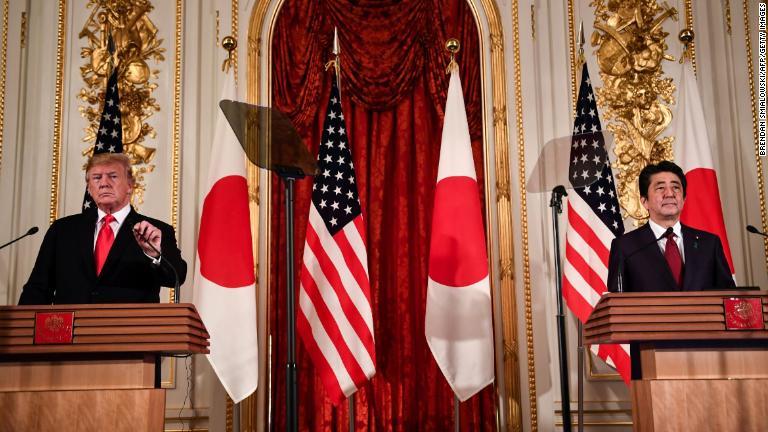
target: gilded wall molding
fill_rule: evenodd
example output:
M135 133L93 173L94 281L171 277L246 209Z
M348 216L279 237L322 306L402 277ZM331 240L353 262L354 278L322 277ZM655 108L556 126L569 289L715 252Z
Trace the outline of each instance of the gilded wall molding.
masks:
M270 70L262 71L262 65L264 52L261 48L263 30L267 25L268 31L267 52L269 54L275 21L284 1L277 0L268 21L267 16L270 4L274 0L257 0L252 10L246 37L248 42L246 79L247 93L247 102L267 106L271 105L271 86L265 85L266 91L262 94L261 87L264 82L271 83ZM263 262L259 262L259 245L270 245L272 240L270 229L265 229L262 237L260 229L261 222L266 227L271 227L271 213L269 209L270 201L266 200L265 209L261 208L259 199L260 193L267 197L271 196L271 182L266 181L261 192L260 182L260 169L248 160L247 165L247 182L249 193L250 216L254 247L256 291L267 290L261 297L264 301L260 309L268 312L271 308L269 290L269 279L262 286L258 271L262 266L268 270L271 266L271 258L269 253L265 253ZM257 404L251 412L254 418L250 419L251 424L258 425L257 412L267 413L261 420L261 426L266 430L270 428L269 408L271 404L272 387L271 378L271 365L269 361L272 356L269 335L271 331L269 319L267 319L262 321L267 341L265 349L259 351L259 357L266 379L259 381L265 384L259 389L265 396L259 405ZM259 216L263 213L263 220Z
M684 11L686 23L686 28L690 30L695 31L694 18L692 6L692 0L684 0ZM695 45L695 38L688 43L688 49L690 53L693 70L695 75L697 75L697 67Z
M174 59L174 86L172 149L172 179L171 208L171 224L178 233L180 190L180 150L181 128L181 92L182 58L181 54L182 46L183 12L183 0L176 0L175 9L175 21L174 44L175 48ZM176 388L176 371L177 359L173 356L169 361L169 378L161 383L162 388ZM173 303L175 296L175 289L170 287L168 302Z
M258 236L259 230L259 202L258 198L259 178L259 169L246 158L247 170L247 177L251 230L253 237L254 276L256 281L257 293L259 286L259 240ZM258 420L257 416L258 410L257 400L259 394L255 392L240 402L240 424L242 429L249 431L257 429ZM239 0L231 0L231 34L237 41L239 49L244 39L240 37L239 28ZM239 76L238 48L231 51L231 63L234 75L236 88L238 86ZM227 418L234 416L232 400L227 396L226 400ZM231 431L231 425L228 419L227 426L227 431ZM257 103L248 96L250 103ZM246 51L250 53L250 42ZM258 51L255 56L259 58Z
M760 156L758 134L758 114L755 91L754 72L750 27L753 23L750 18L749 9L749 0L743 0L743 14L745 33L746 38L745 43L748 75L752 115L753 140L755 147L755 156L757 175L757 188L759 196L761 221L761 226L763 231L768 230L768 215L766 211L765 197L765 193L764 189L765 185L762 159ZM768 268L768 238L763 239L766 270Z
M8 28L9 0L3 0L3 13L2 18L3 26L0 44L0 170L2 167L3 146L4 138L4 124L5 102L6 87L7 65L7 50Z
M522 284L524 299L528 386L528 394L530 409L531 432L538 431L537 400L533 327L527 208L524 126L523 117L522 82L519 22L519 0L512 0L512 33L513 47L515 123L517 135L518 181L520 205L521 242L523 275ZM510 391L509 406L512 430L522 430L521 392L519 380L520 368L518 351L505 352L505 370ZM517 303L515 294L514 279L511 275L508 279L502 279L502 297L504 336L505 346L519 347L517 333ZM514 263L514 250L511 220L512 209L510 200L500 200L498 206L501 262L510 261ZM509 176L509 171L507 151L508 135L505 123L503 128L495 129L496 137L494 144L498 156L504 156L501 164L497 159L497 175ZM505 81L505 72L502 62L500 74L493 76L501 81ZM493 79L494 97L496 96L496 79ZM506 98L506 92L500 89L501 97ZM492 61L503 61L503 49L501 57ZM498 31L501 32L501 24L497 22ZM494 2L492 9L497 10Z
M574 5L574 0L567 0L567 6L568 28L569 40L568 45L571 70L570 80L571 86L571 112L574 113L576 112L578 86L577 81L577 64L575 47L576 43L575 32Z
M58 217L59 189L60 168L61 164L62 130L62 122L63 106L62 107L63 91L64 68L65 62L64 55L66 35L66 18L67 0L59 0L58 6L57 23L57 44L56 77L54 104L54 128L52 153L50 205L49 212L49 223L52 224Z
M673 160L672 144L675 137L661 135L671 122L675 87L671 78L663 77L662 60L675 60L666 53L667 49L666 38L669 34L662 29L663 22L670 18L677 21L677 10L671 7L659 5L657 0L639 0L620 2L594 0L595 14L594 31L591 42L596 49L596 55L603 84L602 88L596 89L598 106L602 109L606 125L605 129L614 135L615 141L614 151L617 157L614 167L617 172L619 201L626 215L638 221L647 220L647 212L640 202L640 196L636 179L644 166L664 160Z
M172 184L171 207L172 211L171 220L171 225L178 231L179 207L180 156L181 122L181 92L182 70L182 54L183 6L182 0L176 0L175 11L175 37L174 44L175 48L174 59L173 124L172 147ZM171 298L173 298L173 292L171 292Z

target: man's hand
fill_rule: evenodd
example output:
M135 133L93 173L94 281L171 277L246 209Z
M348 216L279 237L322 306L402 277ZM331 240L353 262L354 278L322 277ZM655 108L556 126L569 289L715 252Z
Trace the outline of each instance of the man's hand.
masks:
M137 242L145 254L156 259L159 258L161 251L161 239L162 235L161 230L146 221L141 221L133 226L133 233Z

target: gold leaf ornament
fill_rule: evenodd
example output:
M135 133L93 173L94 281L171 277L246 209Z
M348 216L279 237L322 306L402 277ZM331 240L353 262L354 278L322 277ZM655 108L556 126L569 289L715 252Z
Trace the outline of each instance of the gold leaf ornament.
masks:
M673 120L670 105L674 104L675 85L672 80L663 76L662 60L675 60L666 53L668 48L666 41L668 33L663 31L662 24L668 19L677 20L677 10L664 3L660 4L655 0L594 0L589 4L595 8L595 30L589 40L594 48L604 87L596 89L598 104L603 111L606 123L606 129L614 135L616 160L614 167L618 179L617 189L621 206L625 214L638 222L647 219L648 215L641 203L637 182L638 173L648 164L673 159L672 146L674 138L660 136Z
M84 104L79 107L79 111L89 124L82 139L90 145L81 153L88 158L92 155L104 101L106 82L113 68L117 68L124 152L130 157L136 182L131 202L134 206L142 205L145 189L145 174L153 172L155 167L152 163L157 149L145 145L145 138L156 138L156 132L148 120L156 112L160 112L160 106L152 95L157 86L156 80L160 71L150 69L150 62L157 64L164 61L163 39L157 37L158 30L148 15L155 7L147 0L89 0L86 7L91 11L78 37L86 41L86 46L81 49L81 57L86 61L80 68L84 84L78 95ZM116 52L109 54L108 41L111 34Z

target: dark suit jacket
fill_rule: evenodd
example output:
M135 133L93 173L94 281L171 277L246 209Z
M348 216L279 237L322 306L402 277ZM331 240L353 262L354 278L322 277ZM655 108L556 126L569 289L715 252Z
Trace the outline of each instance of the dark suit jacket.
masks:
M24 285L19 304L137 303L158 303L160 286L174 286L174 275L167 265L173 265L180 278L179 284L183 283L186 275L186 265L177 246L173 228L169 225L131 210L117 233L100 275L96 275L94 256L94 237L97 215L96 211L72 215L56 220L47 231L28 282ZM162 231L161 251L163 255L161 265L154 265L150 258L146 256L133 237L132 226L144 219Z
M619 261L623 258L623 292L656 291L679 291L663 254L655 241L655 237L650 225L646 225L613 240L610 251L608 281L608 290L614 292L618 291L618 273ZM684 268L682 290L687 291L734 288L735 286L719 237L713 234L682 225Z

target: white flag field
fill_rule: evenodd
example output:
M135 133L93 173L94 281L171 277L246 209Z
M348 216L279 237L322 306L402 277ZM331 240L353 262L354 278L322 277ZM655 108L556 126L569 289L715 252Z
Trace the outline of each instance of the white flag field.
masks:
M475 171L465 107L458 69L453 68L451 75L446 104L434 205L431 237L425 323L425 336L433 356L456 396L463 402L494 381L494 358L491 296L485 235L479 191Z
M207 356L211 365L232 400L237 403L256 391L258 380L258 356L256 318L256 297L252 237L250 226L245 154L221 109L217 107L217 114L207 182L201 215L194 281L194 303L210 335L210 352ZM229 73L222 94L222 99L236 100L234 79Z
M735 273L724 220L718 184L717 173L714 168L713 154L708 135L706 122L696 79L690 61L683 63L683 73L679 82L678 107L675 120L672 126L672 134L677 140L675 156L686 177L687 183L687 195L684 207L680 217L681 222L692 227L713 233L719 237L732 274Z

